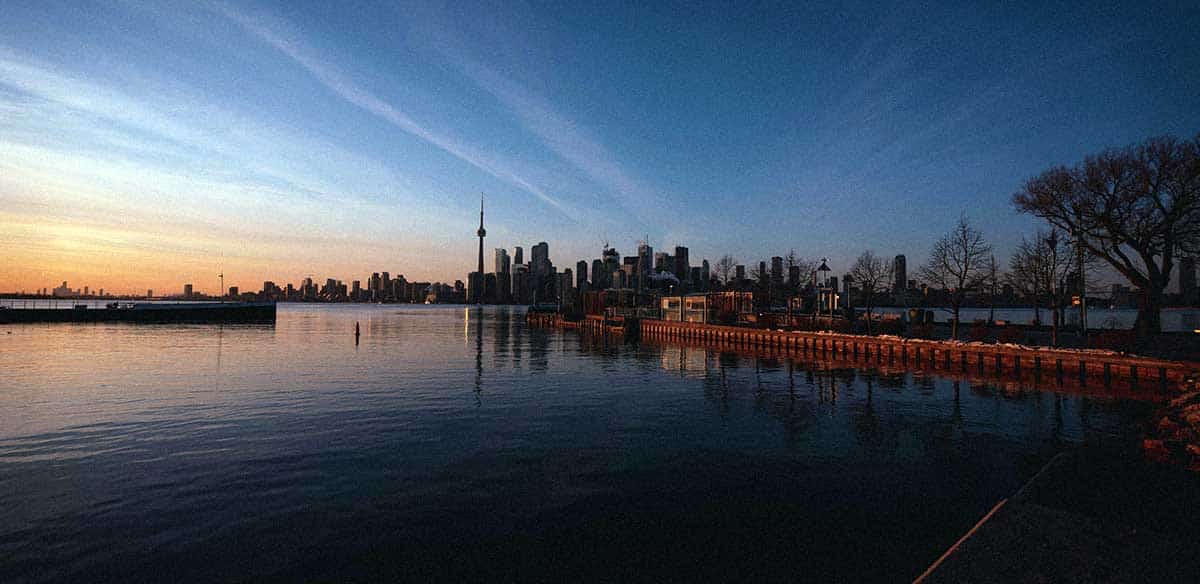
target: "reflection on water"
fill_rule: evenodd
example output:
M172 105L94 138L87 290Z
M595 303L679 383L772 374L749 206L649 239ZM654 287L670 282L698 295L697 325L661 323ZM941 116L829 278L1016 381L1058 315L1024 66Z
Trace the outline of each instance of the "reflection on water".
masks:
M614 579L837 579L894 581L913 578L1001 497L1009 496L1051 456L1084 441L1123 441L1147 411L1145 404L946 379L924 372L889 372L676 345L628 344L617 338L527 328L521 311L499 307L283 306L275 326L21 325L0 333L0 581L186 580L575 579L584 575Z
M1091 305L1088 309L1088 321L1089 329L1131 329L1136 322L1137 310L1133 308L1115 308ZM1166 332L1183 332L1195 330L1200 317L1200 309L1193 307L1181 308L1174 307L1163 309L1160 314L1162 330ZM995 319L1020 324L1032 324L1035 319L1035 310L1031 308L998 308L994 310ZM968 307L961 309L961 317L964 322L986 321L992 313L991 308ZM1079 309L1071 307L1064 313L1066 326L1078 326L1080 319ZM933 309L934 318L939 322L944 322L953 317L948 308ZM882 314L900 314L906 312L907 308L893 307L883 307L875 309ZM1044 307L1039 311L1043 323L1048 323L1051 318L1050 313Z

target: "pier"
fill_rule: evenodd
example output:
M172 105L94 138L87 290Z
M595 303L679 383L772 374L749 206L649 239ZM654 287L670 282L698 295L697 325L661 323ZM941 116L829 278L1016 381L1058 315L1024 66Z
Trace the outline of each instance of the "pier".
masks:
M1200 362L1157 359L1108 351L1064 349L1007 344L913 339L891 336L869 336L827 332L791 331L648 319L619 319L593 315L579 321L568 321L549 313L531 314L526 319L533 325L576 329L617 334L635 332L644 340L729 348L733 350L759 352L894 369L935 371L942 375L1019 381L1034 387L1047 385L1139 391L1156 389L1163 394L1176 390L1184 380L1200 376Z
M876 337L835 333L775 330L655 320L641 321L640 332L643 338L660 338L737 346L804 355L817 354L840 361L895 365L953 372L976 372L1018 378L1029 377L1107 386L1122 383L1135 388L1156 386L1165 391L1178 386L1183 380L1200 375L1200 362L1170 361L1096 350L1075 350L1000 344L912 339L889 336Z
M149 323L272 323L276 321L276 304L272 302L253 302L211 303L112 303L102 309L79 305L67 309L53 308L0 308L0 324L33 323L89 323L112 322Z

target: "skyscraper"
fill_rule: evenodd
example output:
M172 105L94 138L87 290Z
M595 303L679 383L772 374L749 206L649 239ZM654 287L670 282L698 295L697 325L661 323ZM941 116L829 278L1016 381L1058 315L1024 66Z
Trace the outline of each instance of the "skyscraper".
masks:
M495 248L494 252L495 254L495 265L494 270L497 274L510 272L510 259L506 249L504 248Z
M579 260L576 265L576 287L583 290L588 280L588 262L585 260Z
M516 265L520 265L524 263L524 249L520 246L516 246L514 252L513 263Z
M513 269L511 276L511 295L514 302L521 304L528 304L532 303L532 290L528 266L524 264L517 264Z
M610 287L605 276L605 266L603 260L599 259L593 259L592 264L591 281L593 289L604 289Z
M907 289L906 256L901 254L894 257L894 278L893 293L900 293Z
M653 273L654 269L654 254L653 247L649 245L646 241L639 242L637 255L640 263L639 268L641 274L646 275Z
M607 247L602 252L602 256L601 256L606 272L610 273L618 269L621 265L620 254L615 248Z
M654 255L654 272L657 273L665 271L673 272L674 268L673 259L670 255L665 252L656 252Z
M549 268L550 264L548 256L549 252L549 248L547 242L540 242L531 248L530 271L536 275L544 275L549 272Z
M674 273L681 283L687 281L690 277L690 267L688 255L688 247L676 246L674 256Z
M512 272L508 271L504 271L495 273L496 287L496 302L506 304L512 302Z
M372 273L372 274L368 281L369 299L373 301L376 301L380 299L382 292L383 284L379 273ZM307 279L304 286L305 294L307 294L308 281Z
M783 258L779 256L775 256L771 258L770 277L772 283L776 285L782 284L783 280Z

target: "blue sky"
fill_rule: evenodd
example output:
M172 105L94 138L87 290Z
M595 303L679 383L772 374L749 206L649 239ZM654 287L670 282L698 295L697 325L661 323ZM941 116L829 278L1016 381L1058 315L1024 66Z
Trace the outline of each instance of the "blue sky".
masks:
M730 253L747 264L795 249L804 256L828 256L839 272L864 248L921 261L933 240L965 212L994 243L1001 259L1037 222L1014 214L1008 198L1024 179L1052 165L1074 163L1087 154L1167 132L1189 137L1200 130L1200 14L1197 4L932 4L648 3L414 3L9 2L0 23L0 241L12 261L0 270L0 289L49 287L64 279L118 289L173 288L188 280L204 289L219 267L231 283L257 289L262 280L296 281L309 273L349 280L383 269L417 279L454 280L473 268L479 192L488 193L488 248L548 242L559 266L597 256L603 239L629 254L644 235L659 249L687 244L694 259Z

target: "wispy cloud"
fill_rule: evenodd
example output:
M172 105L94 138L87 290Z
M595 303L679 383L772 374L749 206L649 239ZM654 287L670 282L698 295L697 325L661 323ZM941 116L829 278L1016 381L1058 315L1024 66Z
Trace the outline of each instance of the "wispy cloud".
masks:
M370 251L379 240L396 239L436 224L454 223L439 202L404 186L411 179L371 158L266 118L214 105L208 97L166 80L129 71L118 80L85 74L0 45L0 207L0 247L8 250L9 265L0 271L0 283L30 287L44 285L40 278L76 278L85 274L110 282L137 277L145 285L161 286L164 279L185 278L189 269L223 256L270 276L278 268L345 270L348 257L354 270L368 269L371 262L417 260L432 243L423 238L406 242L403 253ZM409 203L410 213L395 216L396 198Z
M617 202L626 210L625 216L649 225L656 222L651 218L662 205L662 195L627 170L598 136L544 96L512 76L501 72L476 56L461 36L460 28L446 23L444 15L423 14L413 26L415 40L429 48L448 64L492 97L513 115L523 129L538 140L547 150L579 171L605 194L604 199Z
M349 103L383 119L400 129L429 143L495 177L526 191L574 219L574 213L559 200L511 170L511 165L492 154L424 126L396 107L355 84L298 40L287 36L280 26L269 25L264 17L247 15L227 5L218 5L220 12L247 31L281 52L305 69L330 90Z
M480 63L441 47L442 52L454 62L471 80L496 98L518 117L526 129L536 136L552 151L620 198L630 211L641 217L649 209L654 207L657 196L652 190L630 175L598 138L551 104L548 100L519 83Z
M131 88L120 89L73 74L60 66L44 63L0 46L0 88L10 87L16 92L0 92L0 111L11 110L14 116L0 116L0 127L6 141L40 147L65 154L83 153L108 159L119 153L136 166L222 174L283 188L297 196L345 203L364 190L394 187L401 181L394 170L323 140L267 124L260 120L218 108L198 97L145 80L136 82L138 98L131 97ZM357 187L336 181L337 175L325 170L355 167Z

